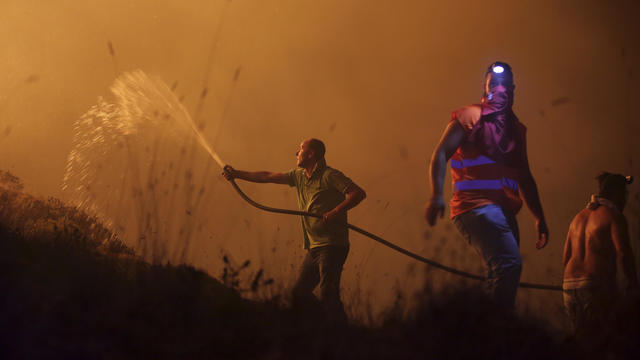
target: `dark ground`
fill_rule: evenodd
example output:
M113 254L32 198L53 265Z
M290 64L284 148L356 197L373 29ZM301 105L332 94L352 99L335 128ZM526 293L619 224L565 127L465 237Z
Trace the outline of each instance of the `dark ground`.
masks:
M348 359L413 359L438 358L457 359L480 358L493 359L636 358L640 354L638 306L620 306L614 326L605 327L596 337L580 341L568 339L537 320L503 314L475 290L454 290L438 294L428 287L419 295L422 306L403 316L403 308L389 309L382 324L375 328L358 325L337 326L327 322L318 307L304 313L288 308L278 297L270 301L257 302L242 299L236 283L218 280L190 266L151 265L140 260L95 220L55 199L39 199L23 193L19 180L4 172L0 186L0 358L7 359L323 359L341 358Z

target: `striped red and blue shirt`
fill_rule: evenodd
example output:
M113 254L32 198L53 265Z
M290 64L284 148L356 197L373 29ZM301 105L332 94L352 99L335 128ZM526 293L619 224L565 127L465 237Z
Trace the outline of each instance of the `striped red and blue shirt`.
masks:
M504 164L487 156L472 142L465 140L450 159L453 195L450 202L451 218L478 207L490 204L495 204L499 205L515 214L522 208L522 201L519 195L518 168ZM452 113L451 121L458 121L464 129L468 137L481 118L481 104L466 106ZM521 139L525 139L526 127L517 121L517 127Z

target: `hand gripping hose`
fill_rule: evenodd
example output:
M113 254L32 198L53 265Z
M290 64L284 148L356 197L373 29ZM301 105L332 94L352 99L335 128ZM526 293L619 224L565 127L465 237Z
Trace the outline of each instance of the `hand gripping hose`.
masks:
M396 245L380 237L354 225L347 223L346 226L350 229L374 240L409 257L421 262L456 275L476 280L486 280L485 277L473 274L444 265L414 253ZM262 205L249 198L239 187L233 178L230 182L239 195L247 202L251 205L261 210L274 213L302 216L308 216L322 219L322 215L301 211L275 208ZM525 288L559 291L563 291L561 286L521 282L520 281L519 286Z

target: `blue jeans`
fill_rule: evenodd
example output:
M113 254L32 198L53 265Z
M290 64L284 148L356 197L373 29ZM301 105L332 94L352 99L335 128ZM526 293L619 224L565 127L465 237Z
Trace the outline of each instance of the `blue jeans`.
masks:
M513 309L515 305L515 299L522 268L522 263L519 248L519 232L515 215L495 204L491 204L470 210L455 217L454 222L461 233L483 259L488 269L487 280L487 291L497 304L507 309Z

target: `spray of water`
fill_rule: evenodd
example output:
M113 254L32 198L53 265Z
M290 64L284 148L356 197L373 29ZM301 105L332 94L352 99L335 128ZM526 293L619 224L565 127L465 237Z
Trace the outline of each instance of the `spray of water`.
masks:
M82 209L100 218L127 243L134 246L138 253L153 262L186 262L190 243L195 229L202 228L198 214L205 213L207 201L201 201L208 195L209 173L200 174L203 165L213 159L221 167L225 164L208 143L183 105L171 89L161 79L148 76L140 70L121 74L111 87L114 100L110 102L102 98L75 122L73 147L68 157L63 188L74 203ZM187 156L187 152L201 154L201 156ZM198 149L205 149L206 156Z

